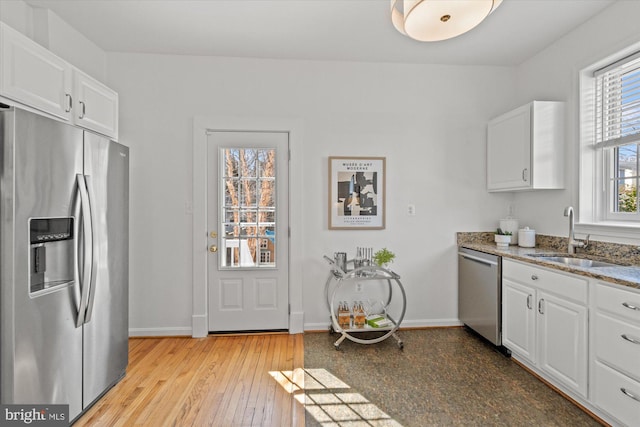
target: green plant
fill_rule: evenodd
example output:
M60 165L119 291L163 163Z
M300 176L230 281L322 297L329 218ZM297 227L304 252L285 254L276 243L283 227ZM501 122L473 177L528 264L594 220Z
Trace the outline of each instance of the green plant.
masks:
M373 260L376 264L377 265L381 267L386 264L393 262L394 259L396 255L392 252L387 249L388 248L384 248L379 250L373 254Z
M500 235L512 236L512 232L508 231L503 231L501 228L497 228L495 234Z
M619 190L618 199L618 212L632 212L632 213L637 211L637 187L620 186Z

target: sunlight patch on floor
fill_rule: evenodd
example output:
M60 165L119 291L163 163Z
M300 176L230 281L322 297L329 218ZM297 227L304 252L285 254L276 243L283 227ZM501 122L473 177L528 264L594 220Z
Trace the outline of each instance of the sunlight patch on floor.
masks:
M348 427L368 426L385 427L402 427L400 423L394 420L387 414L357 392L349 391L351 387L325 369L304 369L298 368L293 371L270 371L269 374L288 392L294 394L295 400L304 405L307 412L323 427L335 426Z

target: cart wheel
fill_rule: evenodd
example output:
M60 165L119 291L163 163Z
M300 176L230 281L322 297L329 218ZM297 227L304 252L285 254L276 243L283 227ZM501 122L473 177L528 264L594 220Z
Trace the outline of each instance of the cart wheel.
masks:
M335 330L332 324L331 326L330 324L329 333L331 335L335 334L336 331Z
M334 344L334 347L336 351L339 351L340 349L338 344Z
M404 344L403 342L399 342L398 345L399 349L402 350L404 349Z

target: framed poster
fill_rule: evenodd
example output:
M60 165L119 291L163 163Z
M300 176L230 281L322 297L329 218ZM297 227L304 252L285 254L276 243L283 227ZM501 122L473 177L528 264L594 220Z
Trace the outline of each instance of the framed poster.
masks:
M328 217L329 229L385 229L385 175L386 157L329 157L329 213Z

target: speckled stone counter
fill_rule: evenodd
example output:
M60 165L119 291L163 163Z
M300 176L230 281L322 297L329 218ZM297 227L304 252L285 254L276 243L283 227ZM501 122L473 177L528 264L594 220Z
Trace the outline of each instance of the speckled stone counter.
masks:
M609 267L585 267L571 266L540 259L541 254L556 256L567 256L567 239L553 236L536 235L536 248L525 248L514 245L505 248L499 247L494 243L494 232L458 232L457 237L458 246L493 254L571 273L585 276L633 288L640 289L640 250L637 246L616 244L604 242L591 242L588 248L571 256L612 263L617 265Z

